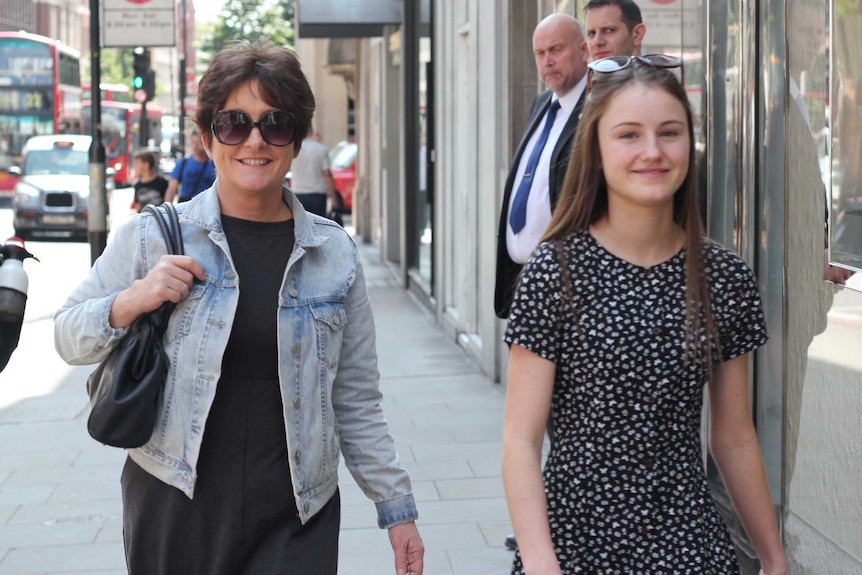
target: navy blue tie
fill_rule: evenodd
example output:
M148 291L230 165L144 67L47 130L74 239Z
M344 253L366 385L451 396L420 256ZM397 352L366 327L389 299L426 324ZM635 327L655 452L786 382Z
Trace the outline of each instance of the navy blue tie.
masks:
M550 106L543 129L536 142L526 166L524 175L519 186L510 211L509 220L512 229L515 234L519 233L524 227L526 223L526 212L528 199L533 180L542 152L554 123L557 112L560 108L559 100L554 100Z

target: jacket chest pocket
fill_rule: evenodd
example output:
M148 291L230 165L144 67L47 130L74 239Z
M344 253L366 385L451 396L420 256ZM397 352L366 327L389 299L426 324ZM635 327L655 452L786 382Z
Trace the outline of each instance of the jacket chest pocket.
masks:
M187 298L179 303L176 308L169 321L167 332L168 341L173 342L186 336L192 331L193 322L205 294L208 288L208 282L195 282L191 289Z
M336 368L341 353L343 334L348 319L342 303L329 303L313 304L311 308L316 338L318 358L332 368Z

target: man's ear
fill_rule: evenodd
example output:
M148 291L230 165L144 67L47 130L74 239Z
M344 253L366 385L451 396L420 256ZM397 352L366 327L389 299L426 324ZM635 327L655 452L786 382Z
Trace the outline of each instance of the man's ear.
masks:
M645 24L641 23L634 26L632 30L632 38L634 47L639 49L644 39L647 30Z
M585 64L589 63L590 57L588 46L585 40L580 43L581 54L583 61Z

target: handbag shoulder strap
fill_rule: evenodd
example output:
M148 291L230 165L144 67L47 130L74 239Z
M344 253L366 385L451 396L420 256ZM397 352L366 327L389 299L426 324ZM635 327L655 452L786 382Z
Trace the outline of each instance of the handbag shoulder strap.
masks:
M172 255L184 255L184 245L180 226L176 209L173 203L166 202L159 206L149 205L145 206L144 211L151 212L166 242L168 252Z

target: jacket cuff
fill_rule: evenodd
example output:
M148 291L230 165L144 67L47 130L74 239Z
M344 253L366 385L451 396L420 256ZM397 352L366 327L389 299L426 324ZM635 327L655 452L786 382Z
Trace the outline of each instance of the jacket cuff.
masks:
M378 526L382 529L388 529L396 525L413 521L418 520L418 512L413 495L409 494L397 498L375 503L378 515Z

